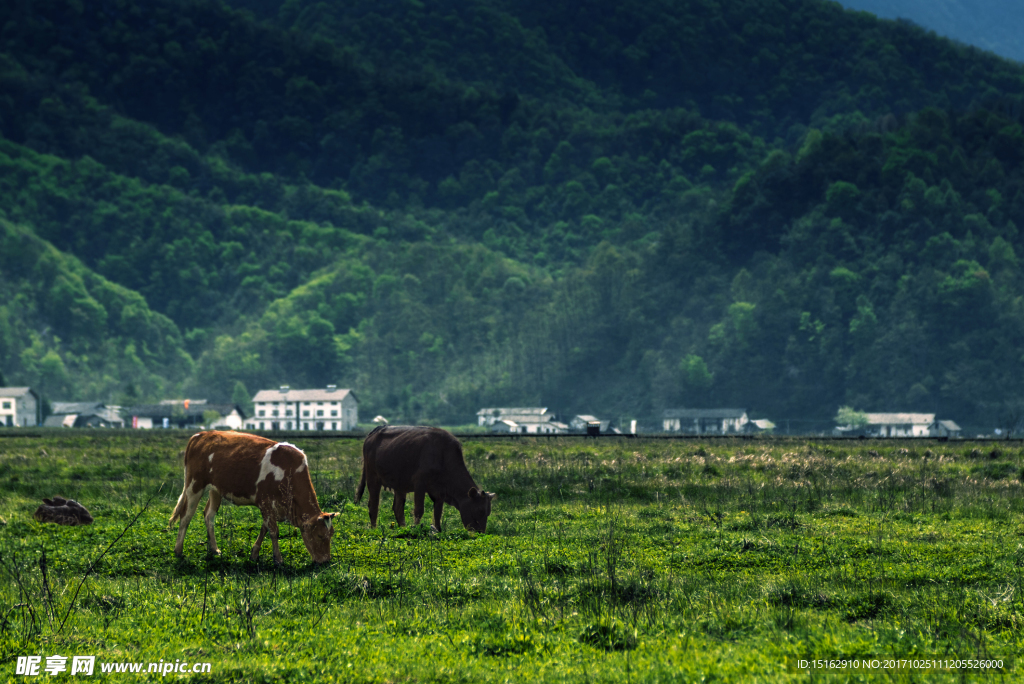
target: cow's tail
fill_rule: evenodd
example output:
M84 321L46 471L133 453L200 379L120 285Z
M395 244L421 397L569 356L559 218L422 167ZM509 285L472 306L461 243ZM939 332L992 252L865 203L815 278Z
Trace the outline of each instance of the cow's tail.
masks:
M360 502L365 489L365 484L366 480L365 475L365 466L364 466L360 481L354 498L355 504Z
M387 424L385 423L374 428L365 438L362 450L363 460L363 466L360 480L354 499L355 503L359 503L365 490L366 480L366 463L370 455L370 451L375 448L376 437L378 432L381 432L387 428Z
M185 514L187 510L187 498L186 493L189 486L187 469L188 455L192 450L194 444L202 433L197 433L191 437L185 450L183 455L184 467L184 478L183 489L168 523L168 530L172 529L174 523L180 520Z
M170 531L173 527L174 523L179 521L185 514L187 507L187 498L184 488L183 491L180 495L172 515L169 520L167 528Z

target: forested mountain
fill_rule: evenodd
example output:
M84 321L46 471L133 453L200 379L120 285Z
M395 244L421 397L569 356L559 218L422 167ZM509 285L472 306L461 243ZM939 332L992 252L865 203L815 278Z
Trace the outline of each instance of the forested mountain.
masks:
M5 258L0 283L12 295L0 309L0 370L8 380L42 386L51 399L151 400L173 393L227 400L238 388L336 383L356 388L366 411L408 421L466 422L482 404L528 403L644 421L668 406L742 405L770 418L828 421L842 403L866 410L929 410L984 429L1016 423L1024 395L1012 382L1024 369L1024 287L1017 265L1024 171L1020 67L919 29L814 0L699 2L509 2L498 0L321 3L303 0L38 1L0 6L0 204L5 230L78 275L74 288ZM116 328L126 309L148 323Z
M941 35L967 43L1019 62L1024 62L1024 6L1014 0L841 0L845 7L870 12L882 18L910 20Z
M105 397L116 391L129 400L158 395L179 384L193 372L193 362L183 348L181 335L171 320L151 310L141 295L111 282L83 267L76 258L61 253L29 231L0 217L0 299L0 358L5 359L4 368L14 370L46 396L67 396L68 392Z

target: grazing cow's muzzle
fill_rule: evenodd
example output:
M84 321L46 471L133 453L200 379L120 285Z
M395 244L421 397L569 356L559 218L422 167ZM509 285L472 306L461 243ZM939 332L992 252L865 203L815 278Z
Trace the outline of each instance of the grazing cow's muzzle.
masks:
M459 509L466 530L482 533L486 532L488 518L491 511L491 503L496 498L496 494L482 491L474 488L469 491L467 502Z
M318 564L325 564L331 561L331 539L334 533L333 519L338 513L323 513L317 518L302 525L302 536L304 543L314 562Z

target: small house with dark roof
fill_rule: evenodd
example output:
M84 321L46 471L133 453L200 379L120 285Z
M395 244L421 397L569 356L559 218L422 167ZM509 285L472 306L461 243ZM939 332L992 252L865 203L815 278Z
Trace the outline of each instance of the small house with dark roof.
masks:
M104 428L123 428L125 424L124 420L120 414L118 406L111 406L98 402L53 402L51 406L51 412L42 423L44 427Z
M41 403L36 392L29 387L0 387L0 427L34 427L40 424Z
M721 408L711 409L666 409L662 415L662 424L664 432L679 432L689 434L738 434L746 431L749 420L746 409Z
M329 385L321 389L292 389L286 385L275 390L267 389L259 391L253 398L254 415L245 422L246 429L257 430L316 430L351 431L356 429L358 421L358 399L351 389L338 389L336 385Z

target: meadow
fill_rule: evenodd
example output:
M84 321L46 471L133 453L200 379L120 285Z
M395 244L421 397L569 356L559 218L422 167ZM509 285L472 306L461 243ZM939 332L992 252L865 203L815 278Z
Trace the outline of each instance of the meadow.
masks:
M1024 504L1021 442L839 441L781 438L708 440L537 438L463 440L466 462L477 483L499 495L486 534L467 533L450 507L439 535L424 527L396 529L385 494L379 530L369 530L365 503L351 503L360 472L360 439L288 437L307 452L322 509L339 512L330 566L314 567L294 527L282 526L283 568L274 567L268 541L257 564L247 560L260 524L257 509L223 504L216 520L220 557L207 558L201 518L192 520L182 561L173 558L174 533L164 530L182 485L181 455L188 432L76 431L0 437L0 680L27 681L15 673L18 656L53 656L71 656L96 655L96 678L209 682L419 682L966 681L1019 676L1024 620ZM44 525L31 519L40 499L54 495L75 498L89 508L96 521L85 528ZM99 663L210 663L209 673L103 674ZM1003 661L998 674L942 667L883 669L886 659ZM841 657L880 660L878 669L800 669L798 661Z

